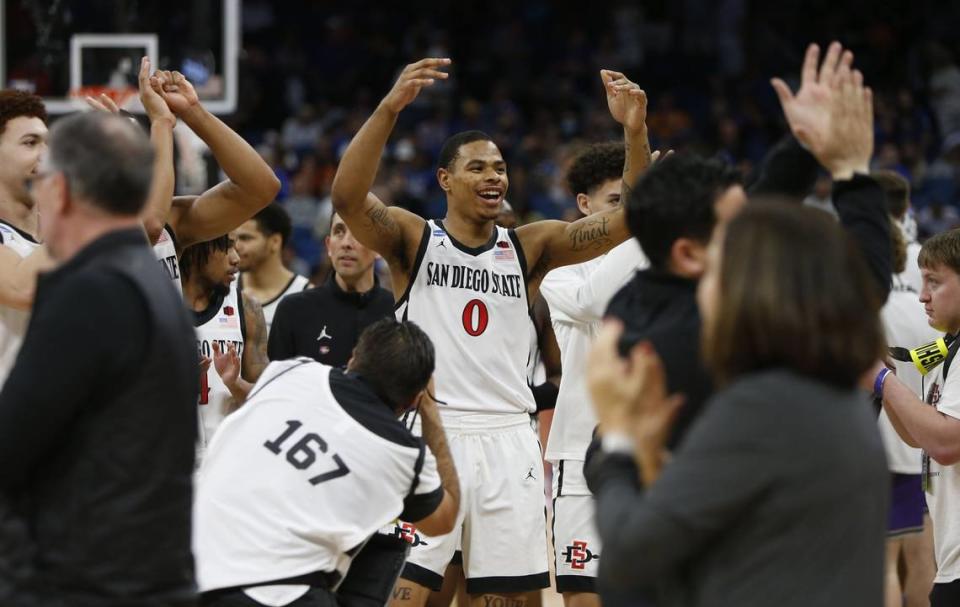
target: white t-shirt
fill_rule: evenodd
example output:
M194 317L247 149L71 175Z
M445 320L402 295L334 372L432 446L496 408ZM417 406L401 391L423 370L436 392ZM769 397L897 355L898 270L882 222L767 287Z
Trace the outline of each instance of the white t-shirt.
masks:
M564 459L583 460L597 422L587 390L585 378L586 359L609 301L637 270L647 266L648 262L636 240L631 238L613 249L605 255L584 263L558 268L548 273L541 284L540 291L550 307L552 324L561 352L562 374L555 411L546 451L546 460L556 462Z
M906 254L906 263L904 272L894 275L893 284L894 289L901 290L906 290L911 292L918 296L922 287L922 277L918 262L919 253L922 247L919 243L913 242L907 243Z
M28 326L30 314L28 310L22 310L0 305L0 388L2 388L8 375L14 364ZM29 235L0 220L0 245L9 248L22 258L27 257L42 245Z
M887 340L888 346L909 349L929 343L942 335L929 326L923 306L919 301L917 295L904 286L898 286L897 280L881 313ZM919 449L911 447L904 442L895 431L884 409L879 416L879 425L887 456L890 471L902 474L921 474L921 454ZM923 398L922 377L913 363L895 361L896 376L919 398Z
M194 510L193 544L199 590L204 591L290 578L315 572L346 572L354 549L362 545L375 531L405 513L414 513L416 521L433 512L444 496L434 456L421 440L413 436L361 380L306 358L273 362L265 369L243 407L225 419L210 444L198 476ZM278 590L297 592L288 585Z
M935 554L937 566L936 583L948 583L960 578L960 464L945 466L939 464L931 458L929 462L929 483L925 494L933 525ZM928 374L926 402L936 407L938 411L956 419L960 419L960 361L954 358L945 382L943 378L943 364Z

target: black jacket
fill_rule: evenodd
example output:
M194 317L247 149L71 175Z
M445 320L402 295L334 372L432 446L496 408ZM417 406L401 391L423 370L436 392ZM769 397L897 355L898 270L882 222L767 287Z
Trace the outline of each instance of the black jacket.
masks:
M597 524L604 542L600 574L608 589L630 591L638 584L659 585L658 606L873 606L882 603L889 476L874 413L865 395L856 389L839 389L781 368L746 374L712 398L656 483L643 492L637 485L637 472L630 457L612 454L598 478Z
M394 299L390 292L380 287L378 282L366 293L343 292L332 273L326 283L317 287L289 295L280 301L271 328L268 344L268 356L270 360L281 360L297 356L305 356L327 365L338 367L347 363L362 331L368 326L379 320L394 316Z
M663 361L669 393L682 393L685 398L667 445L674 450L693 425L713 391L712 382L701 361L700 346L700 319L695 297L696 282L652 270L640 272L615 295L606 313L621 320L625 327L620 346L621 355L639 341L649 340ZM892 271L890 229L882 190L872 178L856 175L853 179L834 183L833 200L843 226L861 252L877 287L876 296L884 302L889 294ZM802 180L787 170L793 164L801 177L816 176L809 169L810 154L789 140L778 147L765 168L765 177L750 191L753 196L770 196L776 192L793 199L803 194ZM598 441L594 441L587 452L584 471L588 485L595 494L598 490L598 479L607 465L607 458L598 451ZM645 595L640 585L620 596L606 590L602 571L599 582L605 606L633 605L636 597Z
M696 299L697 282L651 269L637 272L634 278L615 295L608 306L606 315L624 322L624 331L619 344L620 354L625 356L632 346L642 341L649 340L663 362L667 378L667 388L670 393L681 393L685 395L685 401L676 419L668 445L673 449L699 412L703 403L713 391L712 381L701 361L700 352L700 319Z
M0 395L0 499L18 506L18 514L5 519L1 534L21 532L18 522L26 524L33 554L25 580L9 579L10 562L3 565L1 591L15 593L16 601L1 597L0 603L22 605L118 606L191 605L194 599L193 561L191 551L191 505L197 419L196 405L199 372L194 331L180 297L161 270L140 228L112 232L94 241L58 269L39 278L31 321L16 363Z

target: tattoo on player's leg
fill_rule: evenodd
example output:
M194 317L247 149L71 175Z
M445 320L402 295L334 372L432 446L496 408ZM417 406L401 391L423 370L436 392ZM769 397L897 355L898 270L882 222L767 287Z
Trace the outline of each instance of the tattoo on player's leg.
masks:
M396 587L392 592L392 596L393 600L399 600L406 601L411 600L412 596L411 589L408 587Z
M526 598L522 596L518 597L506 597L498 595L492 595L484 594L482 596L484 603L484 607L526 607L527 603Z

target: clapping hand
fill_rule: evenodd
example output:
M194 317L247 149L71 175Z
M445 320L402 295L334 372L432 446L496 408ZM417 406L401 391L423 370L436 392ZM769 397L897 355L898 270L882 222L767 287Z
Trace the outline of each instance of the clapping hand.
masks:
M231 386L237 383L241 370L241 361L236 349L236 345L230 344L225 352L221 350L219 345L215 340L212 343L214 367L226 386Z
M628 434L634 439L638 453L658 455L664 450L671 427L684 399L678 395L667 396L665 374L661 360L648 342L637 344L631 350L628 358L619 357L617 346L623 327L618 321L607 321L595 341L587 362L587 383L602 431Z

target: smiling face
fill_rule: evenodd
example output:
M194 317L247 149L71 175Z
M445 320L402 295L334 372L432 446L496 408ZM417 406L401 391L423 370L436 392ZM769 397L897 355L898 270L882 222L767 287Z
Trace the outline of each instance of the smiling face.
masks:
M492 141L482 140L464 144L459 147L455 158L449 169L441 167L438 171L437 176L442 189L446 192L450 210L476 221L484 222L496 220L508 187L506 164L498 148Z
M27 202L31 201L26 185L37 173L41 157L46 148L47 127L39 117L19 116L8 121L0 134L0 185L19 200Z

